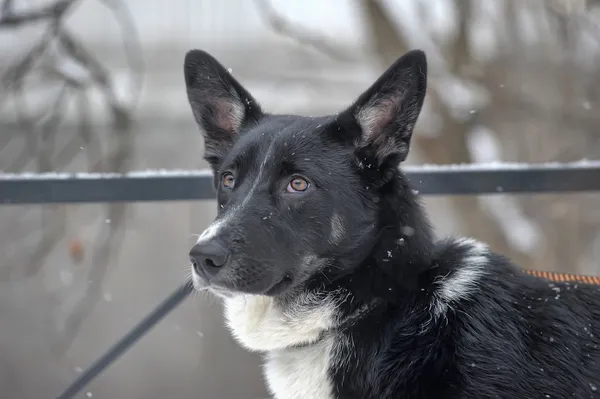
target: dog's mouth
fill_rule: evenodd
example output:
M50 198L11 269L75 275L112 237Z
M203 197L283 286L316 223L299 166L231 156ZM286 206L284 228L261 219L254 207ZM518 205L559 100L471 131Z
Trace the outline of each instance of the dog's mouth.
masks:
M221 288L221 287L210 286L206 289L213 294L219 297L226 298L231 298L235 296L236 292L226 289Z
M257 291L253 289L245 289L244 285L231 284L225 285L212 283L193 270L192 275L193 276L192 280L195 289L199 291L208 291L220 297L227 298L242 294L252 294L259 295L276 296L281 294L291 287L293 283L292 275L286 274L280 279L273 284L264 289Z

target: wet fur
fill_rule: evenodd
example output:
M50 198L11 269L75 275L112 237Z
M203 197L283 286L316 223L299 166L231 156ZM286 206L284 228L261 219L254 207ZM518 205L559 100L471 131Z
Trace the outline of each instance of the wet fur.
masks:
M600 287L582 284L553 283L524 274L505 258L492 252L485 244L466 238L436 240L408 180L396 166L406 158L412 133L425 93L426 62L422 52L410 52L395 64L347 110L336 116L313 118L265 114L246 90L209 54L195 50L186 55L185 75L191 107L206 141L206 157L214 171L220 211L216 221L199 241L220 237L227 241L236 259L213 280L194 274L194 285L224 297L226 319L234 337L247 349L264 353L266 383L276 398L374 398L600 398ZM291 197L281 193L281 184L298 170L318 187L307 195ZM232 191L224 191L219 184L223 171L234 168L238 182Z

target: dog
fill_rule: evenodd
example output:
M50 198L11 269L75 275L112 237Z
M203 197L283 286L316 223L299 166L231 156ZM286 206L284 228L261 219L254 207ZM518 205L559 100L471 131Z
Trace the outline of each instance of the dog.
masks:
M266 386L276 399L391 398L600 398L600 289L593 285L553 282L529 275L482 243L470 238L436 239L416 193L399 167L408 155L413 130L423 104L427 86L427 62L425 53L417 49L404 54L347 108L337 115L314 117L269 114L215 58L201 50L190 50L184 58L184 74L189 104L205 141L204 156L213 172L218 205L218 217L201 235L190 251L193 284L197 290L208 291L223 299L226 322L234 337L244 348L264 354Z

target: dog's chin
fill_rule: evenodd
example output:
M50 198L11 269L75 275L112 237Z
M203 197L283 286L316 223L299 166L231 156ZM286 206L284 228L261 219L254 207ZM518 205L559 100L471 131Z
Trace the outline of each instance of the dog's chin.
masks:
M196 291L203 292L208 292L218 297L223 298L231 298L242 293L235 290L225 288L210 284L195 274L193 274L192 277L193 286Z
M236 291L214 286L207 287L207 291L216 296L220 298L224 298L225 299L234 297L243 294L237 291Z
M239 295L257 295L276 296L284 294L292 288L293 284L293 280L287 275L281 278L267 279L251 286L244 286L244 283L228 286L217 283L209 282L194 272L192 278L194 289L198 291L206 291L211 293L218 297L225 298L230 298Z
M191 275L191 279L193 287L196 291L204 291L208 290L209 286L207 282L202 278L192 269Z

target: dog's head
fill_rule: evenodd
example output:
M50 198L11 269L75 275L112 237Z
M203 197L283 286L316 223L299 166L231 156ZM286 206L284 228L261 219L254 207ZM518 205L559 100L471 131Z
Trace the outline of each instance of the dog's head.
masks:
M379 212L383 193L399 177L398 166L407 156L412 133L425 97L427 68L425 54L420 51L409 52L396 61L383 75L346 110L335 116L311 117L266 114L256 101L217 60L205 52L193 49L185 57L184 72L189 102L205 141L205 157L213 170L219 210L217 218L202 234L190 253L194 283L197 289L207 288L217 294L240 293L279 295L304 284L317 275L341 275L350 273L373 246L382 224Z

